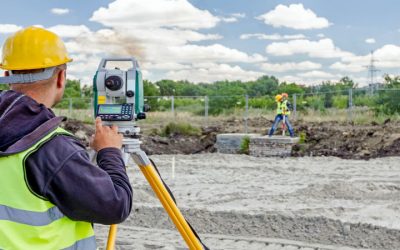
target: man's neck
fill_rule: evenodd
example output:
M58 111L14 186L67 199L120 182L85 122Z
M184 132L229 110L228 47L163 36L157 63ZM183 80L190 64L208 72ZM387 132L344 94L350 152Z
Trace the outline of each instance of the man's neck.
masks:
M50 95L47 94L49 93L42 93L32 92L28 91L30 92L22 93L23 94L27 96L28 96L37 102L37 103L45 105L47 108L51 108L53 105L53 100Z

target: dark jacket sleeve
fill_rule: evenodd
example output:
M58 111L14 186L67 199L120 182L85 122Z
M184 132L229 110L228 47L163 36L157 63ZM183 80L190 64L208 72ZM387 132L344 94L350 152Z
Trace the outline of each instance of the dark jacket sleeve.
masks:
M124 221L128 216L131 210L132 202L132 191L121 154L120 150L113 148L106 148L99 151L97 157L98 167L92 164L84 147L72 137L64 136L56 136L44 145L37 151L28 157L25 165L28 183L34 193L47 199L56 205L65 215L74 220L85 221L93 223L110 224L115 224Z

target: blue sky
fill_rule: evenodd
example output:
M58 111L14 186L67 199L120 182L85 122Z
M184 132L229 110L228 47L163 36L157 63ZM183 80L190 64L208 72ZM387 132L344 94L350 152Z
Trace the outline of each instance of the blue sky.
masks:
M77 1L33 0L29 1L15 0L7 4L7 10L0 15L0 44L8 36L20 28L31 25L40 25L61 35L75 61L70 65L68 73L71 78L80 79L85 84L89 84L101 58L108 56L134 56L139 59L145 78L155 81L160 79L189 80L195 82L212 82L218 80L253 80L263 75L275 75L282 81L293 81L304 84L312 85L329 80L336 81L345 76L349 76L361 85L368 84L367 70L365 66L369 64L370 51L374 50L376 65L379 69L378 80L383 74L400 75L400 19L397 14L400 9L400 2L394 0L376 1L368 0L304 1L227 0L115 0Z

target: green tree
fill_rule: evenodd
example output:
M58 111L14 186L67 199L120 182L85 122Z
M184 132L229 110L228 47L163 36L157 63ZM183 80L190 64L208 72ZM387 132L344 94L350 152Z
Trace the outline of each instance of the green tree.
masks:
M7 84L0 84L0 90L8 90L9 89L9 85Z
M151 110L158 110L159 108L159 101L160 91L158 85L154 84L151 82L147 80L145 80L143 81L143 85L145 100L145 104L149 105Z
M382 113L390 115L397 113L400 113L400 76L398 76L392 77L386 74L384 77L384 89L379 91L378 93L379 97L376 99L376 103L375 108L376 113Z

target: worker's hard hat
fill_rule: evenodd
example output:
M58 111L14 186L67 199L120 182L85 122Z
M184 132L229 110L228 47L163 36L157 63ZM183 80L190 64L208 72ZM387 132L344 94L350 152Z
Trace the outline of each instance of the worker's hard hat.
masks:
M287 93L283 93L281 94L282 96L283 97L287 98L288 96L288 94Z
M277 102L282 100L282 95L279 94L275 96L275 99Z
M45 29L31 26L18 31L6 39L6 40L3 46L0 68L6 70L24 70L48 68L64 64L73 60L68 55L67 51L63 42L56 34Z

